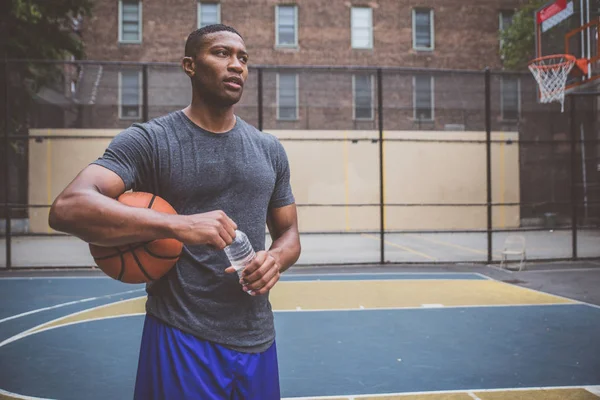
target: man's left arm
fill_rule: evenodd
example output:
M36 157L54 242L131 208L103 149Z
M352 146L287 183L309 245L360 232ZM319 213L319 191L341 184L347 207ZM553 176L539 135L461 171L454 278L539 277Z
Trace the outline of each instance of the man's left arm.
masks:
M241 283L244 290L251 290L254 295L261 295L267 293L278 281L281 273L286 270L297 261L300 255L301 247L299 237L297 218L297 210L295 204L291 204L286 206L278 208L273 208L268 211L267 224L272 240L272 244L268 251L262 251L258 252L255 259L244 270ZM232 266L225 271L230 273L235 271Z

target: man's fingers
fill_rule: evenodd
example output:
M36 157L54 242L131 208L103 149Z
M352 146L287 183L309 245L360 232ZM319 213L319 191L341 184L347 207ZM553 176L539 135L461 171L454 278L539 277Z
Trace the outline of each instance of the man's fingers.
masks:
M280 278L280 274L276 273L268 283L261 288L257 290L253 290L253 295L261 295L265 294L271 290L278 281Z
M235 267L231 266L227 268L226 268L224 272L229 274L232 273L236 272L236 271Z
M247 266L244 269L243 275L246 282L250 282L247 278L253 273L260 268L265 261L267 254L265 251L261 251L257 253L256 252L256 256L254 260Z
M272 279L274 275L278 275L279 271L273 259L269 259L262 265L260 269L248 277L244 279L248 288L254 290L260 289L268 283Z

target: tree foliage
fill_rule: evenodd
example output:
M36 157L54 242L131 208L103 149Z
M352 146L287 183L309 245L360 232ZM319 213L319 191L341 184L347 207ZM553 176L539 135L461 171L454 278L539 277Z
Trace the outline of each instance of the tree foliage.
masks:
M514 14L511 26L500 33L503 44L500 52L504 62L504 67L509 70L521 70L526 68L529 61L535 58L535 11L544 5L549 0L531 0Z

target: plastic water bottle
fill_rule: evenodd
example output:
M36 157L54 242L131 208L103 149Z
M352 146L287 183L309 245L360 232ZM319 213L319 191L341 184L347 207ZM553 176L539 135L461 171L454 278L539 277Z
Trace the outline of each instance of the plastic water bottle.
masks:
M241 279L243 270L256 256L255 252L246 234L241 231L235 230L236 235L233 242L224 249L227 256L232 266L235 268L239 278ZM252 290L248 290L248 294L252 294Z

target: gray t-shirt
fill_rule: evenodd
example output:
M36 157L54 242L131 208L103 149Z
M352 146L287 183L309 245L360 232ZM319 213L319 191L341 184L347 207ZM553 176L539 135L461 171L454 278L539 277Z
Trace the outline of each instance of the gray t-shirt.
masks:
M284 148L275 136L258 131L237 116L235 127L228 132L216 134L206 131L195 124L180 110L142 124L134 124L115 137L106 150L103 156L94 162L114 172L122 178L126 188L156 194L170 203L179 214L188 215L222 209L249 238L256 251L265 250L266 217L268 209L282 207L293 203L288 160ZM263 352L274 342L275 334L272 311L268 295L250 296L242 290L237 274L227 274L223 271L230 265L224 251L203 245L185 245L179 262L164 277L147 285L146 312L170 325L201 338L244 352Z

